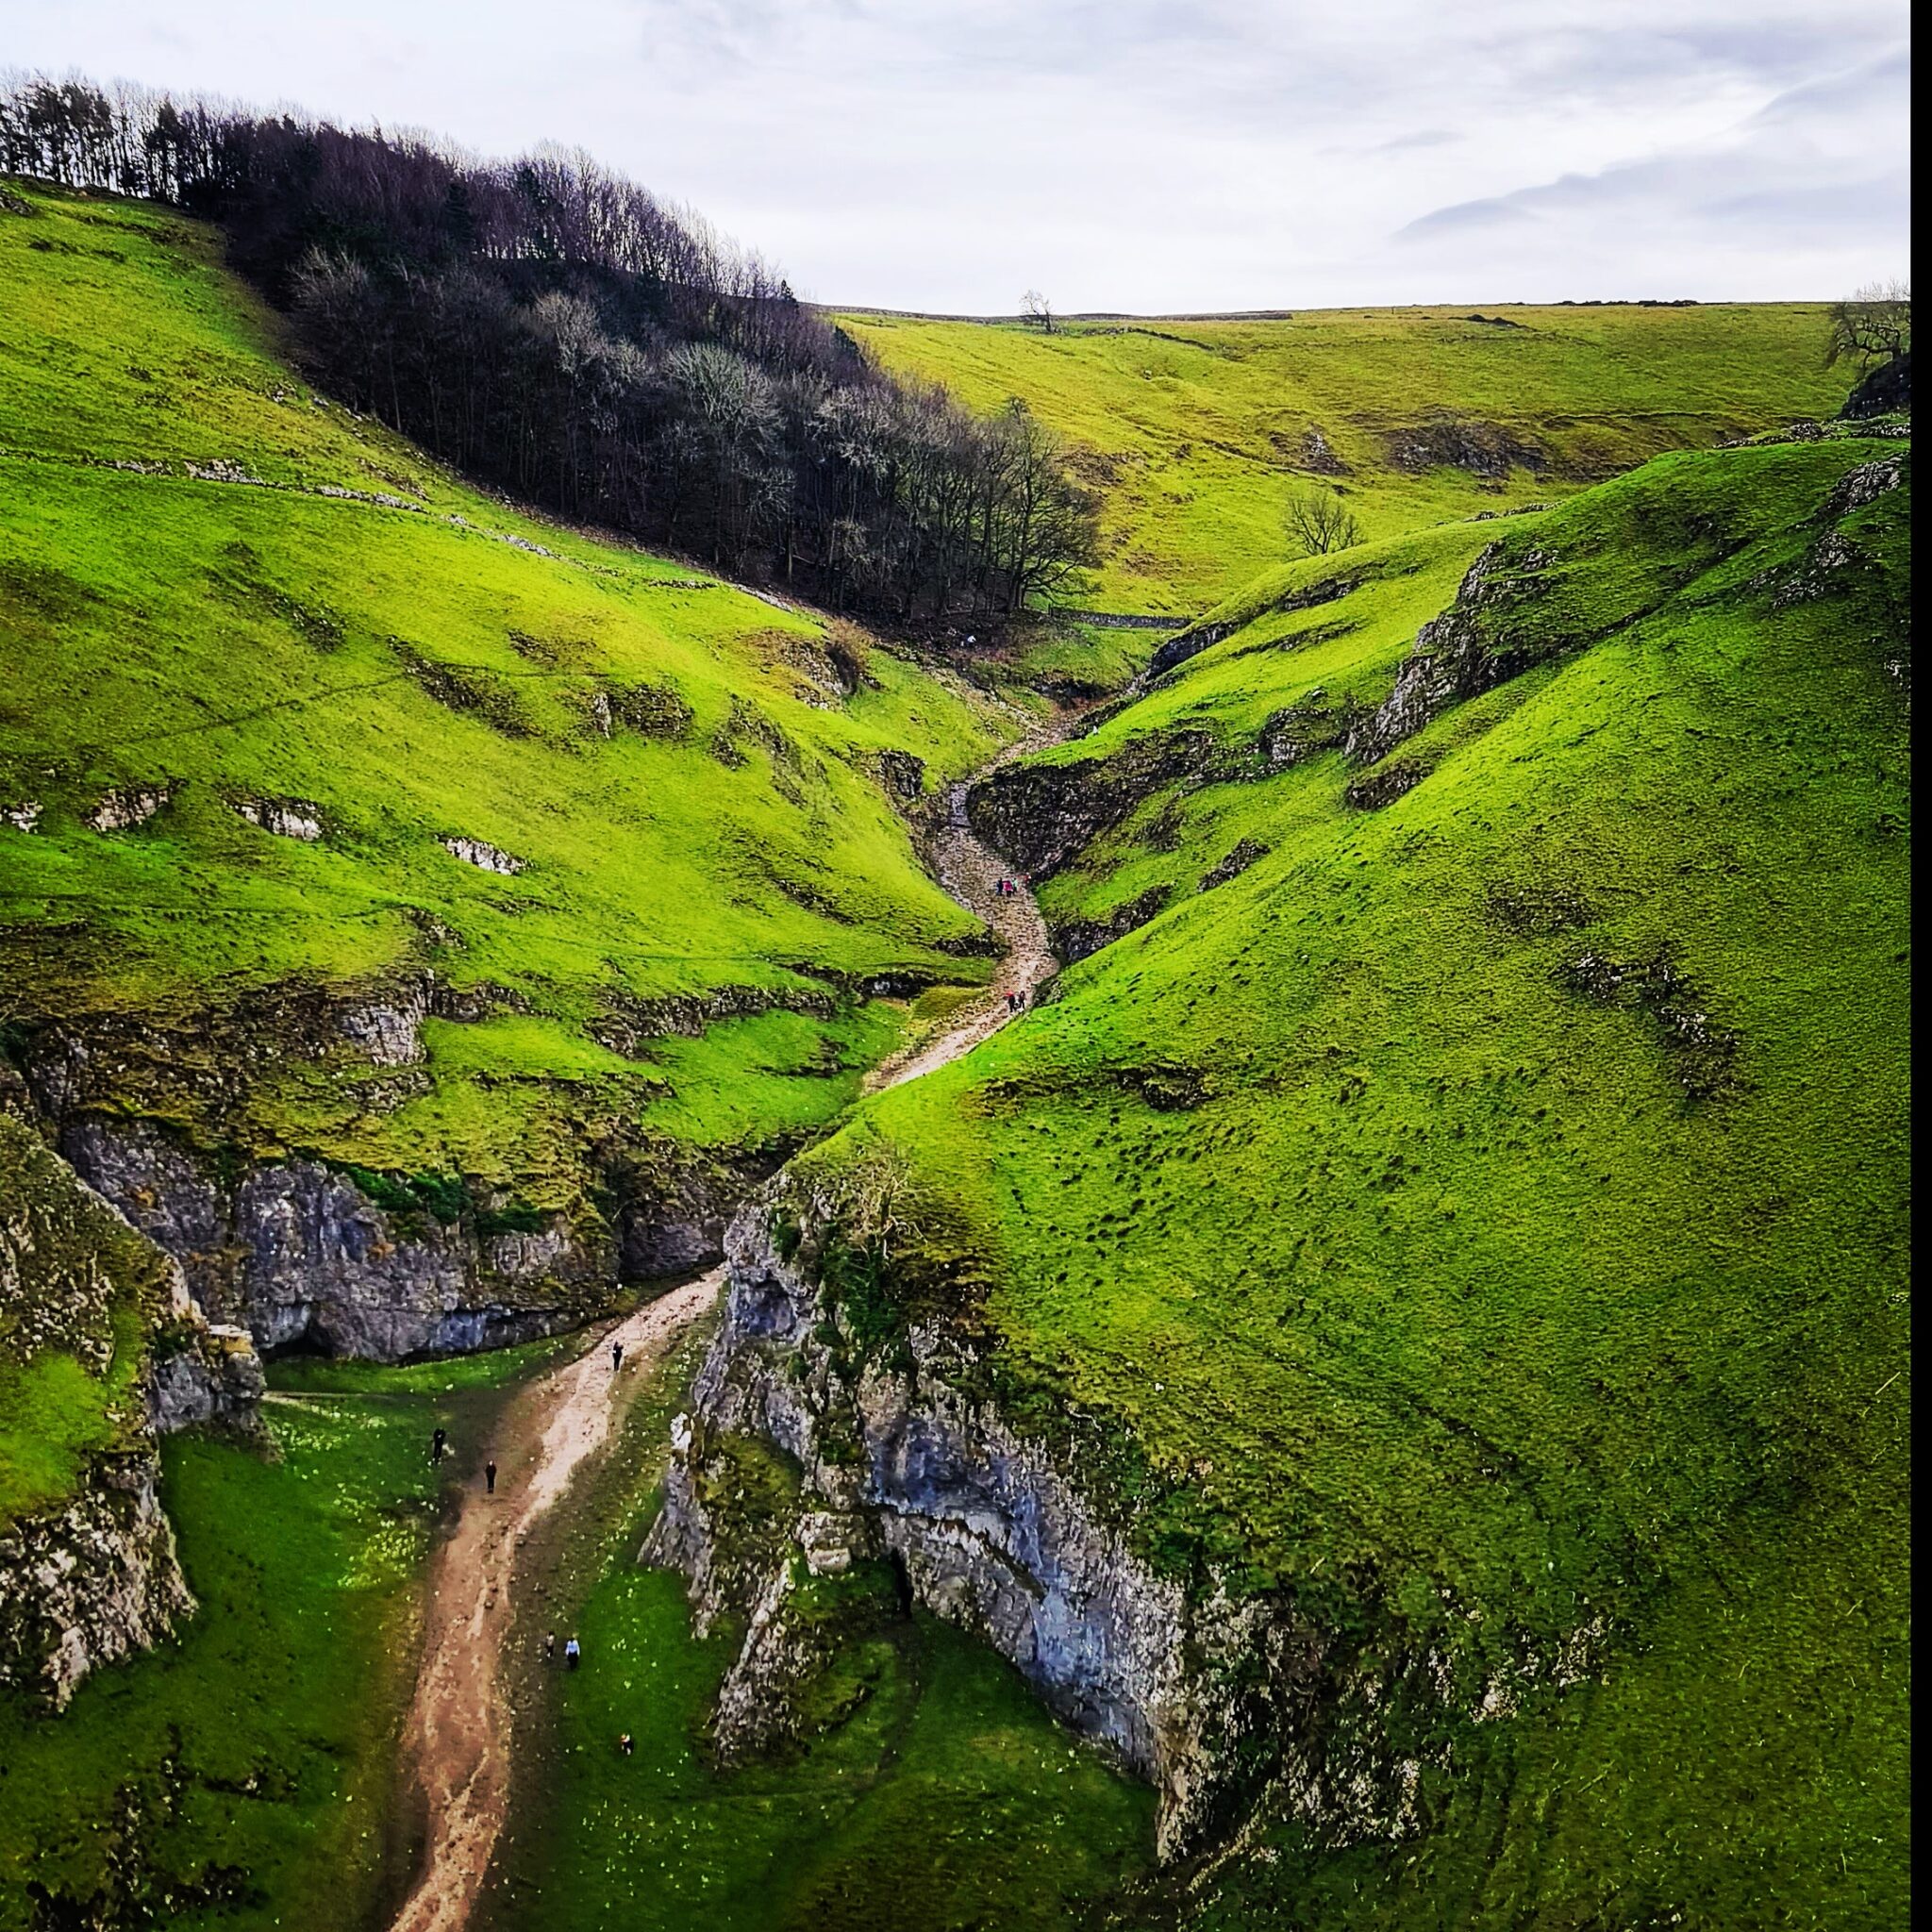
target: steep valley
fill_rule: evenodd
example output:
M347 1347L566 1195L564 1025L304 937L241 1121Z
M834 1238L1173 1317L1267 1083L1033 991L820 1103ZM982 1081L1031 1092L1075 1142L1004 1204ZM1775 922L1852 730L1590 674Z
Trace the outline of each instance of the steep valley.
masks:
M278 315L225 265L221 234L166 206L16 182L0 193L0 1929L385 1925L435 1865L419 1726L466 1587L492 1648L475 1706L495 1824L438 1925L791 1928L1874 1925L1908 1914L1909 414L1831 422L1854 373L1820 370L1813 307L1418 311L1023 328L853 313L840 321L883 364L1052 425L1102 505L1097 562L1011 624L868 624L488 494L304 379ZM486 1547L498 1456L512 1498L564 1389L598 1424L570 1483ZM1310 475L1344 483L1358 541L1284 561L1282 497ZM613 1321L655 1351L601 1391ZM583 1635L582 1673L542 1662L543 1631Z

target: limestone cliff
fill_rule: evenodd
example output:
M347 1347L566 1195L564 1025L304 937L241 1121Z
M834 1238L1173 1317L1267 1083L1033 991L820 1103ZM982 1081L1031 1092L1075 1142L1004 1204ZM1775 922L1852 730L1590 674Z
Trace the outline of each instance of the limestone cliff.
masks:
M193 1606L159 1495L158 1435L195 1423L252 1430L262 1383L258 1362L245 1332L208 1324L177 1267L86 1186L22 1121L0 1111L0 1385L17 1410L0 1421L31 1432L25 1475L10 1470L0 1513L0 1684L62 1707L91 1670L162 1640Z
M1012 1662L1060 1718L1158 1790L1162 1855L1184 1857L1225 1840L1260 1803L1289 1809L1335 1840L1401 1832L1408 1822L1418 1765L1389 1745L1372 1720L1386 1683L1282 1596L1237 1596L1220 1579L1166 1574L1135 1542L1131 1512L1103 1501L1067 1451L1017 1430L982 1389L972 1345L953 1324L913 1321L892 1347L867 1350L848 1311L813 1278L824 1225L797 1229L801 1205L788 1182L773 1205L749 1209L732 1225L727 1318L696 1383L691 1411L676 1420L666 1501L642 1555L686 1573L700 1629L728 1618L745 1631L713 1720L714 1747L726 1757L767 1747L798 1723L798 1692L834 1641L812 1597L814 1581L874 1561L892 1566L908 1598L986 1641ZM747 1444L774 1454L786 1480L761 1484L745 1468Z

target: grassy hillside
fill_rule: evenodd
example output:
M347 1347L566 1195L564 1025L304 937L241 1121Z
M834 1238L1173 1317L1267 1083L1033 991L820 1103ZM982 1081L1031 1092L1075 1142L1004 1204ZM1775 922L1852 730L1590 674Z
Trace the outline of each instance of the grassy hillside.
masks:
M1325 478L1342 490L1372 541L1477 512L1555 499L1668 450L1700 446L1839 408L1851 375L1822 369L1823 308L1805 305L1484 308L1482 317L1449 309L1310 311L1281 320L1073 322L1049 338L1017 325L855 313L840 321L891 371L942 382L974 407L991 408L1015 396L1078 445L1088 480L1104 491L1105 561L1089 583L1066 593L1069 606L1124 612L1196 614L1285 555L1282 507L1294 485Z
M1166 882L1169 909L1064 974L1058 997L952 1070L882 1098L810 1163L889 1135L981 1252L991 1289L960 1316L991 1338L1009 1403L1050 1431L1072 1403L1117 1430L1119 1496L1148 1556L1184 1578L1291 1602L1389 1672L1390 1723L1423 1749L1422 1829L1403 1843L1328 1853L1287 1827L1208 1889L1214 1925L1355 1924L1371 1890L1382 1924L1891 1924L1906 1915L1908 884L1908 470L1896 443L1831 440L1664 458L1541 515L1413 536L1282 574L1229 608L1240 626L1092 734L1038 760L1073 797L1132 753L1185 742L1187 758L1045 891L1055 917L1099 912ZM1478 548L1494 541L1462 609L1488 679L1368 762L1334 747L1389 694L1421 622L1450 606ZM1410 1706L1402 1659L1443 1658L1457 1717ZM1468 1713L1500 1673L1519 1714L1478 1724ZM1547 1673L1563 1652L1590 1658L1582 1682L1558 1694ZM1246 870L1204 891L1203 879L1245 841Z
M887 747L924 759L925 788L980 760L1011 724L984 697L874 645L684 567L534 522L435 471L417 452L311 393L278 358L273 319L219 266L213 234L156 208L25 189L0 208L0 276L9 322L0 359L0 963L22 1016L181 1017L300 988L378 989L428 967L446 987L483 991L481 1024L429 1023L429 1081L386 1097L349 1069L265 1058L227 1137L244 1147L312 1146L373 1168L520 1176L549 1206L587 1115L751 1141L833 1115L897 1023L855 991L879 973L955 979L973 924L921 871L878 761ZM654 1052L663 998L798 1008L724 1051ZM96 828L117 800L142 822Z

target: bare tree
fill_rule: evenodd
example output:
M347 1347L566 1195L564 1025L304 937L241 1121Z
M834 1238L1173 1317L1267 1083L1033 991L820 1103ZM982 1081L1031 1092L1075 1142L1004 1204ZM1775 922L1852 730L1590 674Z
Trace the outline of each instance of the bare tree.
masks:
M1022 298L1021 312L1023 321L1049 335L1056 331L1055 318L1049 300L1037 290L1028 290Z
M1844 358L1855 358L1862 365L1880 358L1892 360L1910 348L1910 295L1908 283L1892 281L1864 285L1849 298L1834 304L1829 312L1826 367Z
M1291 492L1283 516L1288 538L1307 557L1350 548L1363 540L1359 522L1335 492L1315 484L1303 484Z

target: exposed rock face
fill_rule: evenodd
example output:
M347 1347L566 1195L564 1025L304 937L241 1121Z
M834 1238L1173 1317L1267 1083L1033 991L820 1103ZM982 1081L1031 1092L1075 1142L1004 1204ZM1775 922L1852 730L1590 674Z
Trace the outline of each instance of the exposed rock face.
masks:
M1855 387L1840 413L1842 418L1860 420L1911 409L1910 354L1908 350L1868 372Z
M169 801L172 788L162 785L118 790L108 792L87 816L86 822L92 829L104 833L131 828L151 820Z
M289 798L243 798L236 800L235 810L247 822L275 835L308 842L319 841L324 833L321 808L311 801Z
M525 870L525 861L486 841L463 836L446 836L440 841L445 850L467 864L503 875L513 875Z
M1347 785L1343 798L1350 807L1361 809L1379 809L1405 795L1427 775L1429 767L1419 758L1397 758L1390 760Z
M1349 475L1349 467L1333 448L1320 426L1310 425L1301 442L1299 467L1320 475L1334 476Z
M0 1684L63 1707L90 1670L161 1640L193 1606L158 1497L157 1435L199 1422L252 1433L262 1386L260 1365L244 1332L208 1328L177 1270L17 1119L0 1114L0 1359L25 1371L48 1354L77 1363L99 1388L106 1439L62 1492L0 1520ZM149 1339L130 1363L126 1317Z
M1159 647L1151 660L1142 683L1150 685L1196 655L1229 637L1257 617L1271 614L1289 614L1336 602L1355 591L1362 580L1360 575L1339 575L1285 593L1260 610L1237 619L1222 620L1190 626Z
M0 821L24 833L35 832L42 813L42 807L39 801L26 800L0 808Z
M1386 439L1391 461L1399 469L1419 472L1439 467L1455 467L1493 482L1506 479L1512 468L1523 467L1540 475L1550 467L1546 451L1494 424L1445 417L1427 424L1391 431Z
M63 1708L91 1670L162 1641L196 1606L180 1570L171 1525L158 1501L158 1462L151 1450L96 1465L79 1492L58 1507L40 1511L0 1527L0 1685Z
M231 1182L215 1178L155 1124L82 1115L62 1130L61 1150L82 1176L182 1267L197 1301L220 1321L247 1327L263 1349L312 1348L384 1361L526 1341L577 1324L603 1303L612 1277L608 1256L589 1250L559 1226L537 1236L483 1238L466 1224L444 1225L426 1214L398 1214L377 1208L348 1179L313 1159L257 1166Z
M968 818L977 836L1033 877L1047 877L1098 836L1128 816L1150 792L1185 780L1199 781L1224 760L1212 734L1196 729L1153 734L1132 741L1110 758L1064 763L1002 766L967 794Z
M348 989L295 983L263 989L222 1008L183 1017L111 1011L33 1027L22 1037L25 1086L3 1061L22 1112L42 1119L75 1167L184 1269L195 1294L218 1321L250 1329L263 1349L315 1348L387 1359L493 1346L551 1333L599 1314L624 1280L664 1278L716 1262L729 1216L795 1147L792 1142L720 1154L593 1121L582 1139L579 1208L533 1225L526 1208L503 1225L501 1196L456 1184L448 1200L399 1180L302 1157L269 1158L242 1170L217 1157L231 1120L246 1121L255 1083L294 1060L343 1075L365 1106L391 1107L427 1088L423 1025L431 1017L466 1024L526 1007L519 993L486 982L459 990L420 970ZM830 1015L845 991L807 982L788 987L727 987L701 995L614 1000L589 1028L599 1042L634 1058L663 1036L697 1037L721 1020L776 1008ZM929 975L848 975L853 996L903 996L929 983ZM194 1123L192 1136L162 1122Z
M1086 958L1154 919L1172 899L1172 887L1160 883L1102 919L1074 921L1062 925L1049 924L1050 946L1055 956L1065 967Z
M1529 646L1513 648L1496 620L1532 589L1537 575L1550 559L1535 549L1513 553L1499 541L1487 546L1472 562L1451 608L1421 627L1411 652L1399 670L1391 696L1347 736L1346 754L1357 763L1374 763L1453 705L1489 690L1524 670L1542 653Z
M805 1575L834 1574L866 1558L890 1560L917 1602L998 1648L1061 1718L1158 1788L1162 1854L1186 1854L1223 1836L1260 1791L1334 1837L1389 1834L1405 1828L1416 1768L1382 1752L1329 1763L1317 1707L1352 1695L1336 1682L1334 1647L1278 1600L1230 1601L1219 1589L1201 1594L1155 1571L1050 1449L1015 1432L991 1405L960 1388L968 1359L959 1337L915 1322L899 1349L867 1359L841 1310L810 1280L811 1232L790 1261L774 1246L764 1212L750 1208L732 1226L727 1319L695 1385L692 1412L676 1420L666 1502L642 1555L684 1571L701 1630L725 1614L744 1621L745 1640L722 1690L713 1738L726 1757L783 1735L792 1691L826 1641L817 1623L787 1613ZM800 1474L760 1535L747 1531L738 1461L748 1440L778 1451Z
M1227 883L1269 855L1273 848L1266 844L1249 838L1242 838L1223 859L1202 875L1199 881L1199 890L1206 891Z
M924 760L912 754L889 748L876 754L880 778L891 793L903 802L917 801L924 790L925 765Z

